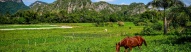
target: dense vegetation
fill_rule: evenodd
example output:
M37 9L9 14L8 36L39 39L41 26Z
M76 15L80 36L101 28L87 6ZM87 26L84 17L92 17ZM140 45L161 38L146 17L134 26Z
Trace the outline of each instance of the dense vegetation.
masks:
M19 3L11 1L7 1L9 2L0 2L0 15L9 14L14 14L19 10L25 10L30 8L23 3Z

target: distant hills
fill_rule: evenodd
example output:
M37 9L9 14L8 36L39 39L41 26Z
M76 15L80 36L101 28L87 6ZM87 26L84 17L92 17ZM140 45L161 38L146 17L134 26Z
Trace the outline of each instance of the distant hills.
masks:
M22 9L27 9L38 12L44 13L45 11L52 12L58 12L62 10L67 11L67 13L70 13L84 11L93 11L110 14L118 12L128 13L127 14L133 15L137 14L142 13L145 11L146 11L145 5L142 3L133 3L129 5L120 5L110 4L106 2L102 1L98 2L91 2L91 0L57 0L54 2L49 4L45 2L39 1L34 2L34 3L29 6L26 6L23 2L22 0L0 0L0 14L4 14L9 13L13 14L17 12L17 11L21 9L24 10Z
M72 13L74 12L87 10L91 11L102 12L109 13L124 12L129 12L127 13L134 15L132 14L144 13L142 12L146 11L145 5L142 3L134 3L131 5L118 5L110 4L106 2L102 1L93 3L93 2L90 1L92 0L56 0L56 1L50 4L48 4L44 2L38 1L29 6L30 8L30 10L44 12L44 11L48 11L52 12L64 10L68 12L68 13Z
M29 6L31 8L37 8L45 6L49 5L48 4L48 3L40 1L36 1Z
M19 10L20 10L23 9L21 10L25 9L29 9L29 7L24 4L22 0L0 0L0 14L7 14L5 13L13 14Z
M9 1L13 2L22 3L24 2L21 0L0 0L0 2L11 2Z

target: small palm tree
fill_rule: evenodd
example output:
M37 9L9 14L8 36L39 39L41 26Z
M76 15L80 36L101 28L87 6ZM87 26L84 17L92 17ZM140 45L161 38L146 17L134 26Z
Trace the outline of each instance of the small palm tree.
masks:
M178 0L154 0L150 2L146 5L149 7L161 9L161 7L164 11L164 16L163 20L164 26L164 34L167 34L167 24L165 12L166 9L172 7L184 7L185 5L182 1Z

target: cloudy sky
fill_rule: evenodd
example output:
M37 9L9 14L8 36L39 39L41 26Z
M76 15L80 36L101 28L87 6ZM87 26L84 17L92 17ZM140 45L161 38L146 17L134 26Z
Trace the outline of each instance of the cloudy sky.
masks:
M113 4L129 4L134 2L138 2L147 3L152 0L90 0L93 2L105 1L110 3ZM26 3L24 4L28 6L32 3L38 0L23 0L24 3ZM43 1L49 3L51 3L55 1L56 0L40 0L38 1Z

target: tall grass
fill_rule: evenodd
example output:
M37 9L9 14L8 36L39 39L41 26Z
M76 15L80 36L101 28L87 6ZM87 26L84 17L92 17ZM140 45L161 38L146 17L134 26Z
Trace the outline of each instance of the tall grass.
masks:
M134 36L134 33L139 33L144 28L141 26L134 26L134 24L130 22L126 22L125 25L126 26L120 27L117 26L113 27L96 27L91 23L73 23L71 24L67 23L59 24L55 24L53 25L64 26L71 26L75 28L67 29L54 29L34 30L18 30L4 31L0 31L0 52L114 52L115 50L115 44L127 36ZM185 41L184 43L177 44L176 41L172 41L181 39L181 37L170 35L158 35L156 36L142 36L146 39L148 46L142 46L142 50L140 50L137 47L133 48L132 52L141 52L139 51L146 52L187 52L191 51L191 45L189 41ZM125 48L121 47L121 51L124 51L124 49ZM104 29L106 29L109 31L104 31Z

